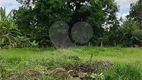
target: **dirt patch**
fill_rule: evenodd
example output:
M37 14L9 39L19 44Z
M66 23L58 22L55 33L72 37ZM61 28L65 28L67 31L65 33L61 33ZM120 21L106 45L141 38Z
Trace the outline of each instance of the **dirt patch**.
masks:
M64 68L57 68L53 70L47 71L49 72L45 71L32 70L28 70L17 72L12 72L7 74L7 76L6 80L20 80L26 77L31 77L36 78L33 80L37 80L39 77L44 76L60 77L61 78L70 78L72 80L77 80L88 79L86 80L90 79L89 80L94 78L94 77L90 77L95 74L96 77L96 75L97 73L102 71L105 70L112 68L113 64L112 62L108 61L99 61L101 62L96 62L92 64L88 63L75 63L68 65L62 67Z
M8 74L7 79L8 80L16 80L26 77L38 77L44 75L44 73L40 71L34 70L24 70L26 71L16 72L12 72Z
M111 68L113 65L114 64L110 61L98 61L100 62L88 63L89 62L84 63L76 62L77 63L72 63L68 65L63 66L63 68L65 68L67 70L73 70L79 72L93 73L97 73L99 69L100 70L105 70Z
M109 61L99 61L101 62L92 63L94 64L84 63L75 63L68 65L67 65L62 68L58 68L54 70L51 71L50 75L54 76L67 77L74 78L85 79L83 78L91 79L90 75L91 76L95 74L95 77L97 73L100 73L105 70L109 69L113 67L113 63Z

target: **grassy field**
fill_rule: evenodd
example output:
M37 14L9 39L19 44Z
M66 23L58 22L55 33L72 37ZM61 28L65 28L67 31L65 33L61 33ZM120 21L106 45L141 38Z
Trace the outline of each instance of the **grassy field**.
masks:
M109 69L99 72L103 74L104 78L97 79L100 80L142 80L142 48L127 48L111 47L107 48L103 47L104 48L96 47L77 47L75 48L62 49L46 48L36 48L32 49L28 48L20 49L1 49L0 52L0 65L1 77L7 79L7 75L9 75L9 73L19 72L28 70L47 71L47 72L55 69L58 68L70 67L70 65L76 62L79 63L83 63L90 64L95 63L101 61L110 61L113 65L113 70L112 68L108 70ZM55 78L48 77L44 76L45 77L41 76L43 77L39 79L42 80L55 80ZM17 80L33 80L33 78L29 79L31 78L18 79L17 77ZM59 80L63 80L63 78L61 79L56 79ZM86 80L90 80L92 79L88 79ZM95 73L98 74L99 76L99 73Z

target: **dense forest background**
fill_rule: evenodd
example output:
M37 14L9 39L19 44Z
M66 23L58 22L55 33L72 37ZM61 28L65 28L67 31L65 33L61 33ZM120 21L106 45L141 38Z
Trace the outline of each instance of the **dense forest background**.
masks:
M121 18L118 20L116 13L119 11L119 7L115 2L114 0L17 0L22 6L17 10L12 10L7 16L6 13L5 8L0 8L0 48L14 48L35 47L46 47L53 46L53 42L51 40L50 36L49 31L51 27L55 22L62 21L66 23L69 27L68 32L68 36L74 45L82 45L103 46L111 46L138 47L142 46L142 0L140 0L134 4L131 4L130 14L128 15L126 21ZM92 37L89 41L84 44L77 43L72 37L71 32L73 25L79 22L86 22L90 24L92 28L93 32L93 36ZM64 30L60 30L59 32L63 33ZM58 23L59 26L62 23ZM62 40L60 37L59 37L59 40ZM64 43L66 39L63 39Z

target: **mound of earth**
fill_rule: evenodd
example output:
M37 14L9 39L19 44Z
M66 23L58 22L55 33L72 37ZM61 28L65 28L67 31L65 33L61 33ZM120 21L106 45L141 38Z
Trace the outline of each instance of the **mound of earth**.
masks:
M78 80L87 79L85 78L89 79L89 80L94 78L95 77L90 77L93 75L97 73L98 73L98 71L106 70L112 67L113 65L113 63L109 61L99 61L101 62L97 62L93 64L85 63L76 63L71 65L67 65L62 68L57 68L53 70L47 71L49 72L45 71L31 70L27 70L19 72L14 72L8 73L6 77L7 77L6 80L19 80L24 78L25 77L32 77L35 79L33 80L37 80L39 77L44 76L51 76L57 78L55 77L66 78L70 78L72 80ZM2 78L0 78L0 80L2 80Z

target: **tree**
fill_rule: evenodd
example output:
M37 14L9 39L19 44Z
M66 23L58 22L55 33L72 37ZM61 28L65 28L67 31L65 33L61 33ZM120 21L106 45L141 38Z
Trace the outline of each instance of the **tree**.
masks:
M114 24L111 26L110 27L108 33L109 38L108 36L109 40L109 45L113 46L117 46L119 43L120 37L122 36L118 35L121 33L119 33L120 27L119 21L117 19Z
M135 22L138 29L132 34L134 34L133 39L134 40L135 40L134 44L141 46L142 46L142 36L141 38L142 34L142 0L137 1L135 4L131 4L131 6L129 18L132 18L133 22Z
M140 33L142 33L140 29L138 27L136 22L135 22L130 18L127 20L126 20L120 28L119 31L119 36L121 36L120 39L120 43L124 45L122 46L127 46L128 47L138 45L136 46L141 46L142 40L142 34Z
M138 26L141 30L142 28L142 0L137 1L135 4L131 4L130 15L128 16L134 19L132 20L138 23Z
M5 48L18 47L22 47L26 46L25 43L26 42L28 41L27 38L22 35L18 29L17 26L13 20L12 14L12 10L7 16L6 13L5 8L2 8L1 6L0 11L0 48Z
M73 41L72 37L71 36L71 30L73 25L78 22L83 21L87 22L93 27L94 35L91 41L94 45L96 45L100 42L99 37L105 36L103 34L103 33L105 30L102 26L102 24L106 23L107 24L114 24L116 19L116 13L118 10L116 3L115 4L114 0L19 0L17 1L23 5L18 9L20 10L15 11L14 16L15 20L18 25L18 28L25 34L32 39L38 41L40 46L44 46L51 45L50 39L49 36L49 32L48 34L51 25L56 22L59 21L63 21L69 24L69 35L72 41Z

